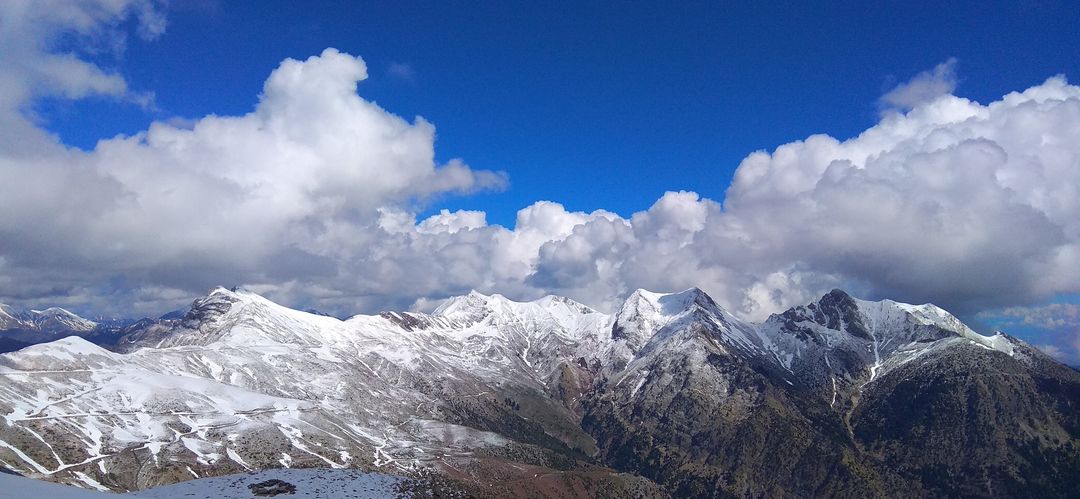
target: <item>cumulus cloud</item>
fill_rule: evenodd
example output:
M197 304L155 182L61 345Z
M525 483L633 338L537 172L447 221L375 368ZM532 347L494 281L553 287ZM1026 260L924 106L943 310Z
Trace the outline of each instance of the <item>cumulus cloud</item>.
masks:
M368 74L361 58L329 49L305 60L284 60L267 78L257 105L249 114L156 122L139 134L103 140L88 153L68 148L41 130L20 109L37 97L27 92L0 117L45 138L32 148L0 143L0 300L31 304L80 303L162 311L162 305L218 284L245 284L284 303L341 314L390 308L430 309L436 300L473 289L527 299L557 292L606 310L638 286L663 292L701 286L727 308L755 320L841 285L864 296L936 303L959 312L1036 303L1062 293L1080 293L1080 88L1059 77L985 105L954 96L954 61L949 61L890 92L881 100L895 110L858 136L844 141L820 134L749 155L739 165L723 203L689 192L668 192L643 211L625 217L608 211L573 212L556 202L541 201L520 209L513 228L488 224L485 212L444 210L418 221L420 208L442 197L507 186L504 174L472 169L460 160L436 164L434 126L420 118L409 122L360 97L357 86ZM43 72L4 72L29 91ZM82 82L84 92L123 93L126 88ZM93 28L140 11L131 3ZM90 73L122 79L73 56ZM57 56L42 44L38 57Z
M379 241L380 220L388 213L432 196L503 187L506 178L502 174L473 170L457 160L441 166L434 163L434 127L420 118L411 124L358 97L355 84L367 76L363 60L331 49L304 61L287 59L267 78L257 109L244 116L209 116L183 127L158 122L135 136L103 140L89 154L58 147L29 158L0 157L0 172L6 180L0 190L0 211L12 215L0 221L0 248L15 268L89 270L98 275L118 274L145 283L165 282L180 287L205 287L210 280L225 282L263 282L335 276L340 265ZM450 231L477 224L475 217L459 213Z
M286 59L267 78L255 110L243 116L209 116L187 122L154 122L145 132L103 140L89 153L66 147L36 125L25 109L43 92L75 99L89 94L126 95L126 82L72 53L49 53L48 39L65 30L93 34L135 15L147 37L161 30L148 2L88 2L69 9L63 4L45 18L35 13L43 10L16 2L5 5L5 24L10 16L21 45L37 47L38 53L20 57L5 47L3 61L27 59L18 71L6 72L8 87L18 89L0 114L25 136L0 147L0 228L0 281L5 299L23 301L56 296L78 300L117 286L160 290L164 297L173 289L202 289L213 282L277 283L340 277L351 261L380 253L373 248L386 232L379 225L389 212L400 212L437 196L503 188L507 180L502 173L473 170L459 160L437 165L434 160L435 127L421 118L409 123L357 95L357 83L368 76L362 59L330 49L303 61ZM483 224L483 216L458 213L455 220L443 221L449 232ZM419 230L434 230L434 219Z
M1080 367L1080 327L1071 330L1055 331L1048 334L1043 333L1043 336L1050 336L1050 340L1054 343L1040 343L1035 346L1048 355L1062 362L1076 367Z
M148 40L158 37L165 29L165 19L152 0L92 0L77 2L58 0L13 0L0 3L0 68L0 116L0 146L6 154L32 152L53 145L54 139L40 130L27 117L29 106L37 98L52 97L75 99L98 96L130 101L146 106L151 105L152 93L132 91L122 76L84 60L76 51L76 47L85 52L122 52L126 39L126 32L118 26L124 21L134 18L139 36Z
M448 210L442 209L439 213L430 217L419 224L416 228L417 232L430 234L442 232L455 233L461 230L468 229L477 229L486 226L486 212L478 211L459 210L452 213Z
M1075 327L1080 328L1080 305L1072 303L1053 303L1044 305L1021 307L1009 307L999 310L991 310L980 313L980 317L994 321L1005 326L1033 326L1046 329L1050 329L1066 327Z
M1072 365L1080 365L1080 304L1072 303L1051 303L1041 305L1008 307L1000 309L985 310L977 315L979 319L991 324L996 328L1008 331L1037 330L1040 343L1035 346L1049 355Z
M765 259L798 263L818 273L832 273L865 283L875 291L907 299L927 299L968 310L976 307L1041 300L1058 293L1077 291L1080 198L1076 197L1080 179L1080 89L1057 76L1022 93L1014 93L986 106L957 97L945 96L917 107L906 115L893 114L855 138L842 142L822 135L782 146L771 154L755 153L742 162L725 201L725 216L736 219Z
M821 134L750 155L741 162L722 206L689 193L669 193L648 210L626 220L629 229L593 230L589 227L576 228L570 237L543 247L532 283L572 294L602 281L621 291L638 286L669 290L696 284L715 294L724 305L754 319L803 301L837 284L865 295L939 304L965 314L984 308L1045 300L1057 294L1080 292L1080 123L1080 89L1055 76L1042 84L985 105L947 94L919 105L907 113L893 113L855 138L842 141Z
M922 72L910 80L895 87L880 98L878 104L883 113L910 110L921 104L929 102L939 97L953 93L956 89L957 79L955 68L957 62L955 58L950 59L936 66L931 70Z

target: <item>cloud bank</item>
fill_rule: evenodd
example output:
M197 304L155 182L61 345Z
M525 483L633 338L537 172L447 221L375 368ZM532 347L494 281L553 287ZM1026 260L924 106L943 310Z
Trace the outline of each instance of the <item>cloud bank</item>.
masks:
M748 155L741 163L722 203L690 192L669 192L643 211L625 217L608 211L570 212L557 202L541 201L521 209L512 228L488 224L482 211L446 211L419 221L416 214L441 197L508 187L505 174L474 170L461 161L434 162L435 127L421 118L407 121L361 97L367 69L362 59L331 48L303 61L287 59L269 74L255 110L241 116L206 116L182 126L158 121L139 134L103 140L88 153L67 147L36 125L27 110L41 90L72 99L97 93L123 98L131 93L123 79L71 54L51 51L48 39L63 31L93 32L132 18L149 37L164 27L151 3L105 2L79 15L40 19L20 18L19 47L39 47L23 55L1 54L0 62L20 60L19 71L4 72L3 88L23 89L4 100L0 117L9 133L0 150L0 301L37 305L73 303L100 310L158 312L216 284L244 284L288 304L340 313L429 306L440 298L474 289L527 299L554 292L606 309L636 287L665 291L700 286L728 308L752 320L807 300L837 285L867 296L936 303L963 312L1037 302L1080 290L1080 89L1059 77L985 105L952 95L956 81L951 60L885 94L881 121L848 141L821 134ZM60 59L80 69L67 81L37 67L37 61ZM6 3L5 18L18 8Z

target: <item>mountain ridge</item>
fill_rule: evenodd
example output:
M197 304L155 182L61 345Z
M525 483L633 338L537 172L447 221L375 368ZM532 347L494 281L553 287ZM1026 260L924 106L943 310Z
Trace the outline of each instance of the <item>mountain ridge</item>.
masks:
M604 314L566 298L547 296L527 303L475 292L446 300L431 313L390 312L339 319L288 309L247 290L215 288L179 318L153 320L130 328L111 351L74 337L0 356L0 373L10 384L0 395L0 459L26 472L61 481L118 490L136 490L197 475L217 475L253 468L304 466L348 467L415 476L432 470L464 487L490 485L490 470L528 481L518 467L527 466L579 480L590 466L602 467L598 480L684 496L840 494L929 496L982 490L976 486L955 490L937 478L896 471L897 463L919 462L918 439L891 435L879 422L902 394L880 386L907 386L897 378L950 370L950 365L993 366L1029 380L1008 385L989 375L968 380L1024 407L1008 414L1029 428L1039 451L1033 454L1019 443L987 443L1008 462L1045 455L1064 463L1043 474L1072 472L1080 426L1061 411L1080 403L1080 375L1013 337L980 335L937 306L858 300L839 290L756 324L740 320L695 287L675 294L635 290L614 314ZM787 463L797 472L767 473L769 460ZM134 460L142 463L134 475L120 471ZM941 403L972 396L960 390ZM1069 490L1056 481L1041 490ZM998 430L1004 422L977 420ZM649 480L643 483L618 473L631 473ZM935 383L918 387L931 394Z

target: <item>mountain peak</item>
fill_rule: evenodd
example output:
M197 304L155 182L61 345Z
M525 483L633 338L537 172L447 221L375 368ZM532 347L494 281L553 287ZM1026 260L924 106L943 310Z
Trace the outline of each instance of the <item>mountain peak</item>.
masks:
M67 330L84 332L92 330L97 327L97 323L81 317L67 310L60 307L52 307L42 310L30 310L30 320L40 328L44 330L54 331L60 331Z
M929 446L989 423L995 435L1013 428L1036 428L1059 407L1075 407L1074 371L1052 371L1049 357L1035 359L1068 385L1047 385L1046 395L1072 398L1021 410L1037 419L997 420L1000 413L1043 398L1014 396L1017 389L1042 389L1022 354L1011 357L988 351L1023 344L1003 336L970 338L956 319L935 306L863 301L837 290L764 324L745 323L724 310L698 287L672 293L632 292L614 317L594 311L569 299L550 295L526 303L474 291L445 301L435 315L401 312L355 316L345 321L299 312L247 291L216 288L194 302L184 321L144 322L121 353L110 352L79 338L67 338L0 356L5 383L0 406L8 408L0 438L13 444L0 457L27 470L53 470L54 479L85 482L119 476L126 480L145 470L170 478L174 466L190 466L200 471L290 465L373 468L393 462L451 456L488 448L488 456L528 454L498 450L504 445L534 444L553 452L596 450L595 456L638 455L651 460L642 440L696 453L680 462L689 464L769 450L752 464L763 467L757 482L776 473L768 464L789 456L786 446L823 445L826 475L858 451L870 428L889 422L882 435L904 427L902 418L932 408L982 419L949 418ZM60 432L40 432L41 438L26 438L43 421L61 421L75 417L87 435L116 435L113 439L70 440ZM121 453L136 446L151 452L146 468L131 470ZM708 491L732 470L719 469L700 485ZM88 455L104 465L67 470L63 463L84 462ZM972 387L1006 395L1001 405ZM525 473L534 478L543 462L529 461ZM182 440L175 436L180 423L191 428ZM863 329L866 339L850 332L853 324ZM1049 421L1055 439L1063 425ZM484 313L475 323L457 318ZM817 482L797 495L813 495ZM283 436L267 447L266 435ZM930 402L912 407L913 397ZM979 410L965 412L973 399ZM214 432L224 424L237 429ZM917 427L913 440L926 435Z
M475 321L483 318L491 312L490 302L499 294L490 296L482 294L474 289L467 294L448 298L439 305L431 314L449 318L457 318Z
M696 305L703 308L720 308L711 297L698 287L692 287L682 291L671 293L658 293L642 289L635 290L624 303L623 308L629 306L637 306L641 304L646 304L657 312L666 315L677 315L691 309Z
M596 313L595 309L567 297L548 294L532 302L549 309L556 307L565 307L572 311L583 314Z
M42 316L47 317L80 317L75 314L63 308L59 307L50 307L43 310L31 310L32 313Z
M965 339L980 346L1013 355L1013 343L1004 336L984 336L975 332L950 313L932 304L915 305L889 300L871 301L855 298L843 290L834 289L808 305L794 307L768 320L764 329L781 331L803 342L811 341L830 351L840 349L850 351L848 357L864 357L864 361L871 366L871 379L877 376L879 367L895 352L913 352L936 341L957 338ZM773 341L788 341L781 337Z
M685 315L698 310L716 314L724 314L723 309L700 288L693 287L680 292L670 293L658 293L638 288L626 299L616 315L612 327L612 339L624 339L632 350L636 350L644 345L654 333L667 324Z
M849 302L854 303L854 299L850 294L843 290L838 288L834 288L823 296L817 301L820 303L834 303L836 304Z
M196 329L202 324L213 321L225 314L232 308L233 304L241 300L240 293L223 287L219 286L214 288L205 296L195 300L183 318L182 324L186 327Z
M209 291L206 296L221 295L231 296L248 295L256 295L258 294L242 286L239 285L230 287L220 286L216 286Z
M10 317L14 318L17 313L14 308L0 302L0 317Z
M548 295L532 301L514 301L500 294L486 295L474 290L467 294L448 298L433 311L432 315L439 316L450 319L463 320L470 322L477 322L493 314L533 314L538 312L542 314L553 314L561 316L579 314L592 314L597 313L594 309L568 298L554 295Z
M18 316L18 312L6 305L0 303L0 329L4 329L25 327L26 323Z

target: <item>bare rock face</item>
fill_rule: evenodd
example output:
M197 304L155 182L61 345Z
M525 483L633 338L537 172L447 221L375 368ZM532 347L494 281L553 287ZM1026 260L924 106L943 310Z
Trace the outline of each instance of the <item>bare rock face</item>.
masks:
M979 335L937 306L859 300L839 290L756 324L739 320L698 289L666 294L638 290L611 316L558 296L523 303L475 292L448 300L432 314L393 312L341 319L288 309L247 291L217 288L185 312L130 324L110 350L74 336L1 355L0 460L24 475L116 491L139 490L196 478L272 468L344 468L407 476L425 492L488 497L759 497L1080 496L1080 375L1012 337ZM262 480L257 487L263 494L289 494L291 480Z
M292 484L279 479L272 479L261 482L248 485L252 495L260 497L272 497L281 494L295 494L296 490L296 486Z

